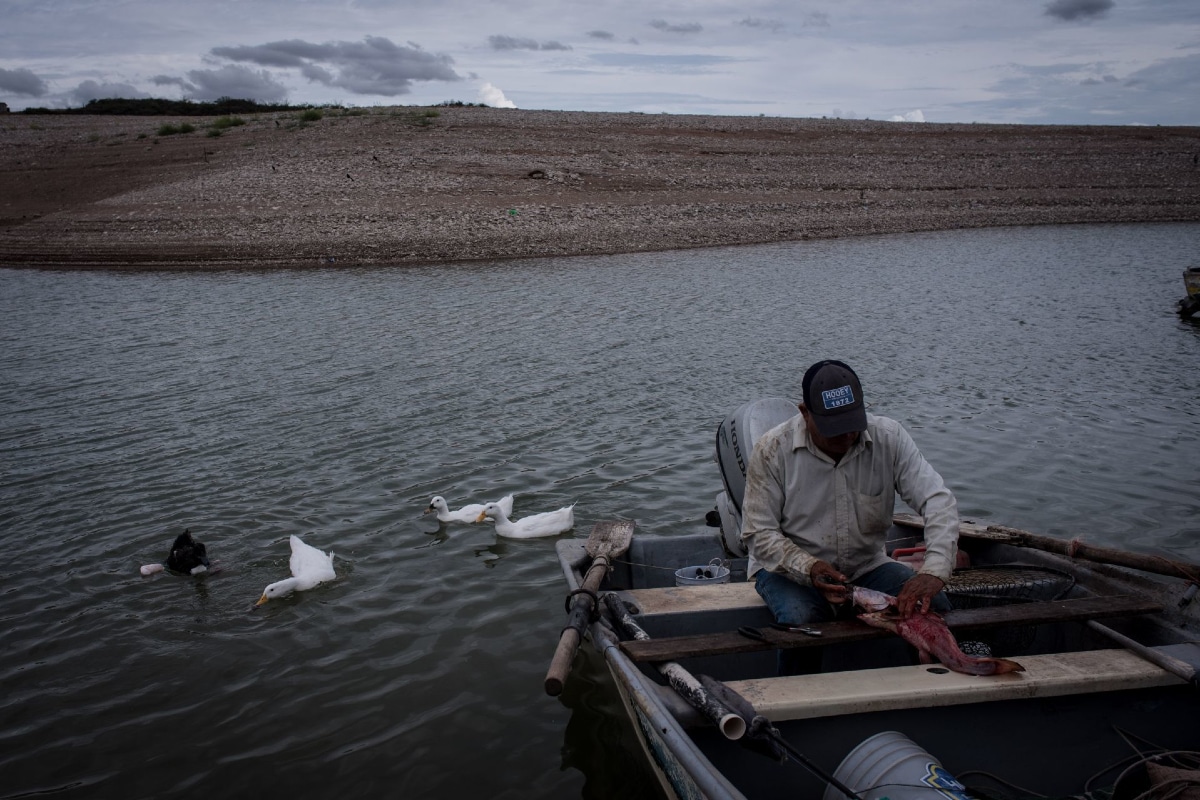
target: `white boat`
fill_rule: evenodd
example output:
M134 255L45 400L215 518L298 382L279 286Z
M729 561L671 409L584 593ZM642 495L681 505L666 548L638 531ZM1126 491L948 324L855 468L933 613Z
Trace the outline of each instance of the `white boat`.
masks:
M770 614L745 576L746 558L736 548L740 493L750 444L793 404L772 399L746 405L721 424L717 456L726 485L709 520L719 527L677 537L637 536L631 523L598 523L588 540L562 540L556 546L571 601L573 625L586 633L585 648L606 665L651 767L667 798L785 798L792 800L939 798L1095 797L1100 798L1171 797L1170 787L1200 786L1200 601L1195 599L1200 566L1160 557L1070 542L979 522L962 522L960 548L969 560L946 587L955 608L944 617L957 639L983 642L997 656L1017 661L1025 671L979 677L916 661L915 651L899 638L852 618L811 625L809 633L774 629ZM923 529L919 517L898 514L889 534L889 552L900 559L919 557ZM813 674L777 677L777 650L798 646L820 652L821 670ZM576 642L569 625L547 678L547 693L558 694Z

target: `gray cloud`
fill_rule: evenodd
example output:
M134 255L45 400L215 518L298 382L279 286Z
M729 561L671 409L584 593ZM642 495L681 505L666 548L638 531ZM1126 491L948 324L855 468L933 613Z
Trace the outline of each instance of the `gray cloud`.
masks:
M1195 120L1200 119L1200 94L1195 93L1195 88L1200 82L1200 54L1161 60L1131 73L1126 80L1125 85L1150 92L1161 93L1164 100L1163 105L1175 111L1188 113L1192 121L1178 124L1196 124ZM1187 87L1193 87L1190 91Z
M500 35L492 35L487 38L493 50L537 50L539 47L537 40L526 38L522 38Z
M986 101L955 103L955 113L960 119L968 112L978 121L1000 121L1054 124L1137 124L1196 125L1200 117L1200 94L1183 88L1200 84L1200 53L1186 56L1164 59L1125 75L1112 75L1106 62L1033 66L1011 65L1009 75L989 88L993 98Z
M130 85L123 83L100 83L93 80L85 80L68 93L69 98L78 106L82 106L93 100L116 98L130 99L145 98L150 96Z
M655 19L648 24L654 28L663 32L688 34L702 32L702 26L698 23L671 24L661 19Z
M696 54L690 55L646 55L626 53L604 53L591 56L590 61L606 67L615 67L646 72L656 72L678 74L699 74L710 72L717 67L733 63L737 60L728 57Z
M23 96L38 97L45 96L49 91L48 83L28 69L20 68L13 70L0 69L0 90Z
M594 30L588 32L586 35L591 38L606 40L615 40L615 34L605 30Z
M817 27L826 28L830 27L830 19L828 14L824 12L811 12L805 18L802 23L804 27Z
M551 41L539 43L535 39L500 35L493 35L488 37L489 44L493 50L503 51L512 50L571 50L572 48L556 41Z
M1046 7L1045 14L1066 21L1071 21L1101 17L1115 6L1114 0L1052 0Z
M153 84L160 86L176 86L182 89L190 90L193 87L186 81L181 78L167 75L155 75L150 79Z
M211 50L212 55L238 62L247 62L261 66L297 70L310 81L360 94L391 96L408 94L414 81L457 81L462 79L451 67L453 60L449 56L429 53L411 42L406 46L397 45L385 37L368 36L361 42L338 41L319 44L298 40L287 40L252 46L218 47ZM274 86L283 87L264 73L259 73L261 89L272 92Z
M747 17L734 24L741 26L750 28L763 29L773 32L779 32L785 28L784 22L778 20L770 19L753 18Z
M265 70L258 70L238 65L229 65L215 69L188 71L186 81L179 84L192 99L210 101L226 97L252 100L268 103L281 103L287 100L287 88Z

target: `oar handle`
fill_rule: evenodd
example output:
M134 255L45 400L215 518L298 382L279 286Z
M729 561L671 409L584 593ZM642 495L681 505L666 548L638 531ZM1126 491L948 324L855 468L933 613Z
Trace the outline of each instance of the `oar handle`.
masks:
M1195 584L1200 583L1200 565L1155 555L1145 554L1088 544L1079 540L1062 540L1003 525L984 525L964 522L960 526L960 536L1040 550L1077 559L1120 566L1150 573L1179 578ZM919 515L905 514L895 514L892 521L902 526L924 528L924 521Z
M1200 565L1153 555L1130 552L1091 544L1077 540L1066 541L1039 535L1023 530L1000 525L988 525L987 531L1009 536L1013 544L1094 562L1115 565L1161 575L1180 578L1194 583L1200 581Z
M580 632L570 626L563 631L545 678L544 685L546 693L550 696L559 696L562 692L581 638Z
M595 595L608 569L609 564L608 557L602 555L595 558L585 577L579 593L574 594L568 619L568 625L563 630L545 678L544 687L548 696L557 696L561 694L582 637L582 632L595 608Z

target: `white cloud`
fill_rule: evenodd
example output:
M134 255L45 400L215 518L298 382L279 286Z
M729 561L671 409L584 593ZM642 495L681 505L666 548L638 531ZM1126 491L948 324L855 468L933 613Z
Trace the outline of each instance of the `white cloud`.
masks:
M516 108L515 103L506 98L502 90L490 83L486 82L479 88L479 95L481 102L488 106L498 108Z
M922 110L918 109L900 115L895 115L891 117L889 121L898 122L924 122L926 121Z

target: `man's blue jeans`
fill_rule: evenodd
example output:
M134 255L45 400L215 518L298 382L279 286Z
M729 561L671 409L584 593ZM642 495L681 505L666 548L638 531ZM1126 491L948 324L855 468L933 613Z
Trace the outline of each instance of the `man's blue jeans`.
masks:
M809 586L802 586L781 575L761 570L755 575L756 589L778 622L793 624L827 621L854 613L849 603L839 608L832 607L819 591ZM915 574L909 567L898 562L889 562L855 579L856 585L894 595L898 595L904 583ZM779 650L780 675L801 674L819 671L819 648L794 648ZM939 592L932 600L932 610L943 614L952 608L944 592Z

